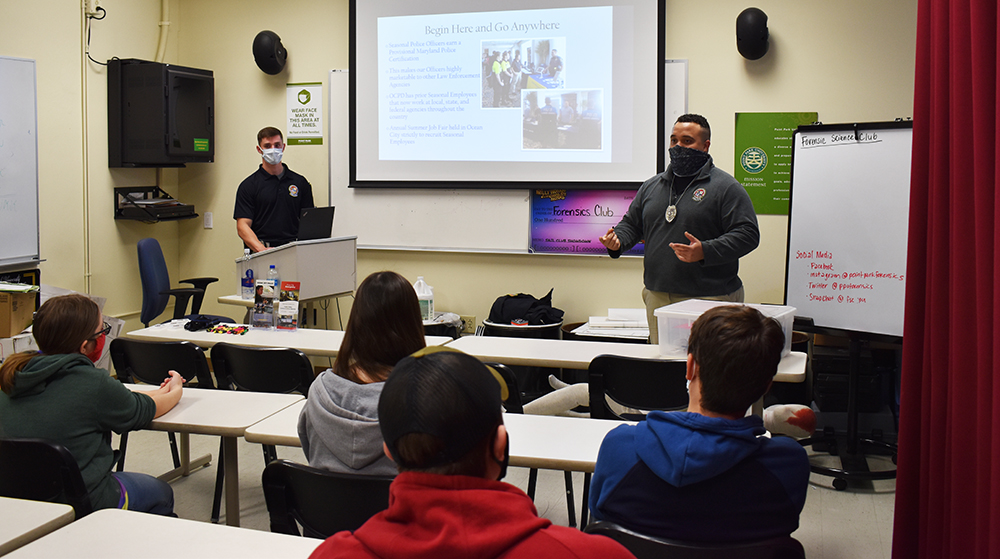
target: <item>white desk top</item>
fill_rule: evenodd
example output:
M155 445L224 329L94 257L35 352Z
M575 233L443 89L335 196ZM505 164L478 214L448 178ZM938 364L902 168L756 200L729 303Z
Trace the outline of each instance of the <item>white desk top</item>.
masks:
M0 555L4 555L72 522L75 516L73 509L70 505L0 497Z
M239 335L212 333L203 330L194 332L185 330L181 324L170 322L126 333L127 337L148 341L190 341L204 348L209 348L220 342L251 347L289 347L298 349L309 355L315 356L336 357L344 336L344 331L301 328L293 332L261 329L250 329L245 335ZM426 336L426 345L441 345L453 339L446 336Z
M665 359L659 354L659 345L587 341L483 336L466 336L446 344L488 362L498 362L509 365L578 369L587 369L591 361L599 355L606 354L649 359ZM807 354L799 352L792 352L779 363L778 371L774 378L774 382L804 382Z
M8 556L14 559L66 557L112 559L203 557L239 557L243 558L308 557L323 540L274 533L114 509L101 509L16 551Z
M239 294L233 295L219 296L217 299L218 303L240 306L251 308L254 306L254 299L243 299Z
M606 433L613 428L627 422L581 418L512 414L504 414L504 421L510 436L510 465L516 466L575 471L592 472L600 445ZM292 405L246 429L244 436L247 442L285 446L301 446L297 433L297 420L305 401Z
M600 446L606 434L615 427L629 423L624 421L552 416L512 414L504 414L504 422L509 435L510 447L510 465L515 466L570 471L593 472Z
M247 428L244 433L244 437L248 442L273 445L297 447L301 446L297 431L298 418L305 404L304 400L297 402L261 421Z
M182 432L233 437L242 437L246 428L304 399L303 395L293 394L279 394L225 390L188 388L184 390L181 399L175 407L162 416L153 420L148 428L152 430ZM128 388L139 391L154 390L155 386L127 384Z

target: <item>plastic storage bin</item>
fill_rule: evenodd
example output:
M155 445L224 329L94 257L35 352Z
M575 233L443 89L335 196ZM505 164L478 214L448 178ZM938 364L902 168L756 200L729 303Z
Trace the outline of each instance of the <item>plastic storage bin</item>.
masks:
M660 353L665 357L678 358L686 358L690 331L693 324L700 315L711 308L722 305L742 305L744 304L709 300L692 299L654 309L654 314L657 320ZM745 304L758 310L766 316L776 319L782 327L785 337L785 343L781 357L788 355L791 349L792 331L795 308L788 306L753 304Z

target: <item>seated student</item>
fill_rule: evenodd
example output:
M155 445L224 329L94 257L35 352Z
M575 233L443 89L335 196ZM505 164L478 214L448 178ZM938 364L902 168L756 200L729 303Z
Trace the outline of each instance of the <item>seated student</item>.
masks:
M311 466L338 472L374 475L396 475L396 466L383 452L382 439L378 424L378 401L384 382L392 368L400 359L425 346L425 337L416 293L407 280L395 272L383 271L370 274L358 288L343 340L333 368L320 373L310 387L306 404L299 417L298 432L304 453Z
M93 365L100 358L109 328L104 321L97 304L85 296L73 294L49 299L37 311L33 325L33 334L41 353L25 352L9 356L0 367L0 436L11 438L38 438L65 446L77 461L93 508L118 508L164 515L173 515L173 492L168 484L146 474L111 471L114 464L113 450L110 445L112 430L118 433L145 428L154 417L159 417L174 407L181 397L183 378L173 370L157 391L134 393L104 370Z
M465 557L488 558L624 558L633 556L613 540L554 525L538 516L531 499L516 487L497 481L504 476L509 455L508 439L501 412L501 388L489 369L474 357L446 347L431 346L399 362L386 381L379 404L380 425L387 452L400 468L390 490L389 508L375 516L352 533L346 531L335 534L318 547L311 557L315 559L350 558L446 558Z
M608 520L649 536L701 542L743 542L788 535L798 528L798 517L804 505L810 469L805 450L792 438L765 436L761 418L744 412L768 390L781 356L785 336L777 322L748 306L720 306L703 313L691 327L687 365L690 398L687 412L650 412L644 422L611 430L602 443L592 481L589 503L595 520Z

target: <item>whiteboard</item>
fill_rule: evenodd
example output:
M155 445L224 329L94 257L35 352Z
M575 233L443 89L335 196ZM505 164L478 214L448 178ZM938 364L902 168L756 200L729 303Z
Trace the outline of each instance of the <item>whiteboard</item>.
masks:
M8 57L0 57L0 267L7 268L20 264L37 262L39 257L38 190L36 87L35 61Z
M847 125L801 126L794 135L786 279L786 304L797 308L796 316L812 318L816 326L850 331L902 336L903 325L912 131L911 122Z
M393 189L349 188L349 74L347 70L332 70L330 74L329 95L329 124L330 204L337 207L334 230L336 235L357 235L359 248L393 248L453 251L527 253L529 245L530 213L530 189ZM666 115L685 111L687 102L687 60L667 60L667 70Z

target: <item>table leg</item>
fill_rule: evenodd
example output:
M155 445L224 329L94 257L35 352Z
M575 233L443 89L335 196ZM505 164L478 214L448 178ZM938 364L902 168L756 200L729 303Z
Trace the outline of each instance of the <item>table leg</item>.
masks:
M189 433L179 433L179 439L178 444L179 446L181 474L183 476L187 476L191 473L190 454L190 444Z
M202 456L192 461L190 457L190 442L189 433L183 432L177 434L180 459L180 466L158 476L159 479L168 483L180 477L188 476L194 470L208 465L211 461L212 455L208 454Z
M226 524L230 526L240 526L239 481L239 476L237 442L237 437L223 437L224 452L226 513Z

